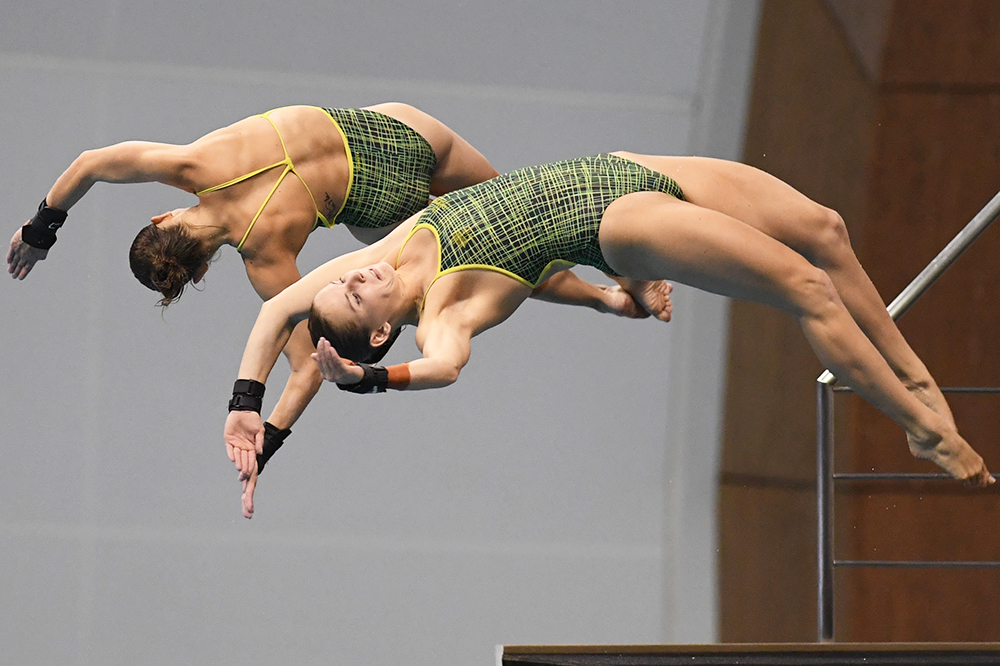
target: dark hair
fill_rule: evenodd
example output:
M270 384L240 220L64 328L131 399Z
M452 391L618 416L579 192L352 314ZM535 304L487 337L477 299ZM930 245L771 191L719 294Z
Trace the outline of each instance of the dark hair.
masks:
M174 225L164 228L151 224L139 231L132 244L129 254L130 267L135 277L146 287L164 295L159 304L164 307L179 299L187 283L191 281L201 266L210 259L210 254L202 244L187 233L181 225Z
M359 363L377 363L385 356L401 332L402 327L395 328L388 338L383 344L376 347L370 344L370 332L366 333L354 322L342 322L336 327L322 316L318 312L314 306L309 309L308 328L315 347L321 337L326 339L341 357Z

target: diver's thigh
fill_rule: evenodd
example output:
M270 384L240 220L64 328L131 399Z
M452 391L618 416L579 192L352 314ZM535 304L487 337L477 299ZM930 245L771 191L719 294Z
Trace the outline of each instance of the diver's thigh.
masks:
M751 226L781 242L798 241L809 221L822 214L823 208L787 183L764 171L742 163L713 158L697 157L653 156L623 153L622 156L669 176L677 182L684 194L684 199L690 203L722 213Z
M761 302L793 312L796 284L808 279L814 269L804 257L780 242L728 215L656 192L638 192L619 198L606 211L601 223L599 238L603 255L611 268L626 277L649 280L660 279L674 280L697 288L733 297Z

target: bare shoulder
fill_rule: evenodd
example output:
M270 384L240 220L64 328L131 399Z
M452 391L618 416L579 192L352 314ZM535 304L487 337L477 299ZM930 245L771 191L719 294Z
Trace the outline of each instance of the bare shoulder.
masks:
M531 295L531 288L508 276L496 271L473 269L456 271L442 276L433 283L426 294L421 326L427 318L427 335L441 327L460 337L469 339L503 322Z
M426 309L421 313L415 333L415 344L426 358L456 355L467 359L472 338L476 333L475 327L471 326L466 315L461 308L451 307L438 308L434 307Z
M263 300L268 300L298 281L301 277L297 267L294 253L286 252L270 252L252 257L243 257L246 274L254 289Z
M204 156L220 154L233 149L236 145L252 143L268 127L268 123L259 116L251 116L207 133L186 146L188 150L199 153Z

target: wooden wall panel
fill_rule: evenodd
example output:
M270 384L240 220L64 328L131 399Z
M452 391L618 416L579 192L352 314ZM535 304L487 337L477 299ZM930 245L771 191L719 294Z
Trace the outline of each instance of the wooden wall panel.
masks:
M994 0L896 0L883 55L883 69L880 79L884 84L924 84L939 88L943 87L988 86L1000 83L1000 49L997 44L997 37L1000 33L1000 4Z
M996 637L995 613L991 610L996 602L994 581L997 572L989 570L943 570L930 576L920 570L868 570L850 570L838 575L845 586L855 591L854 601L845 611L838 611L837 615L846 626L837 629L838 640L845 642L913 642L913 636L920 636L920 642L979 642ZM863 618L853 613L859 603L864 603L866 610Z
M881 72L887 32L892 11L892 0L825 0L826 5L836 19L866 76L871 81L877 80Z
M720 621L724 641L745 643L764 642L795 642L809 639L815 633L816 605L802 604L798 594L788 592L815 588L816 579L815 552L815 529L808 530L815 517L815 494L811 487L728 483L722 487L720 502L727 507L720 526L728 536L721 544L719 556L721 562L719 583L726 603L722 604Z

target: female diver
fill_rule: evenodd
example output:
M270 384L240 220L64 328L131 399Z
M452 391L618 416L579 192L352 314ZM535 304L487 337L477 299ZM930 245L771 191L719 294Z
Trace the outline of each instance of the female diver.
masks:
M21 280L46 256L68 211L97 182L126 183L159 182L196 194L198 204L159 215L136 236L130 251L130 266L140 283L162 294L164 306L180 297L186 284L202 280L212 257L225 244L236 248L243 260L248 278L262 299L267 300L300 278L295 259L313 229L343 223L358 240L368 244L386 235L395 225L425 207L431 197L493 178L497 172L477 150L441 122L406 103L385 103L362 109L327 109L311 106L282 107L212 132L187 145L130 141L82 153L52 186L34 219L14 233L7 256L9 274ZM624 316L669 318L669 298L665 283L645 285L633 295L618 287L609 288L588 284L569 275L549 284L536 295L544 300L585 305ZM287 386L267 422L268 456L274 453L323 382L310 356L314 349L304 325L292 333L284 349L292 370Z
M263 306L244 353L225 432L228 453L244 481L244 516L252 515L256 454L262 443L261 421L255 412L268 373L292 328L306 316L318 349L315 357L323 376L345 390L368 392L438 388L455 382L470 356L471 337L505 320L546 277L574 263L588 264L625 279L656 280L667 278L719 294L769 304L795 317L819 359L842 381L904 428L912 454L935 462L953 476L980 487L994 482L981 457L959 436L947 403L928 371L903 338L853 252L842 219L774 177L745 165L708 158L647 156L621 152L520 170L439 198L378 243L324 264ZM416 324L416 341L423 358L387 368L369 365L382 357L402 325Z

